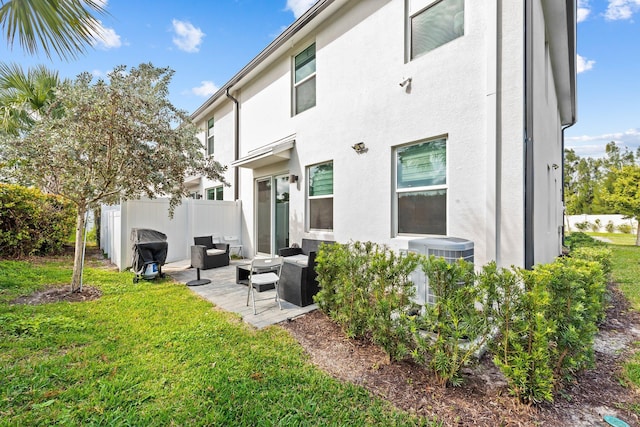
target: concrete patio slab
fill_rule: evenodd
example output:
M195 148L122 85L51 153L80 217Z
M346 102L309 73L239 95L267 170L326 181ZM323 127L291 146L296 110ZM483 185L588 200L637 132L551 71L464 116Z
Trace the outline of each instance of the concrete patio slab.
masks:
M275 301L275 290L267 290L256 294L256 308L257 314L253 314L251 302L246 306L248 290L247 286L236 283L236 266L242 264L249 264L251 260L231 260L230 265L223 267L200 271L200 278L212 280L210 284L188 287L194 292L222 309L239 314L244 321L259 329L289 320L317 309L315 304L304 307L299 307L286 301L282 300L282 311ZM162 266L162 271L180 283L186 283L196 279L196 269L190 267L190 260L184 260L176 262L169 263Z

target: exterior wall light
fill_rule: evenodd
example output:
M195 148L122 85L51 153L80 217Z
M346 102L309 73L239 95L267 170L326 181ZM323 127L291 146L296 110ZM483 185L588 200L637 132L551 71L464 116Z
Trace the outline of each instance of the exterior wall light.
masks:
M360 154L365 152L368 150L365 145L364 142L359 142L352 146L352 147L356 153Z

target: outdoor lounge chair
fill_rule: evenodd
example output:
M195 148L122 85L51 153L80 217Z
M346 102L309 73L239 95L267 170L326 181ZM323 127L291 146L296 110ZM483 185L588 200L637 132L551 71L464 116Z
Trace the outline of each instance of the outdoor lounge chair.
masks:
M194 237L194 246L191 247L191 254L192 266L200 265L201 269L205 270L229 265L229 245L225 243L213 243L213 236L204 236L200 237Z

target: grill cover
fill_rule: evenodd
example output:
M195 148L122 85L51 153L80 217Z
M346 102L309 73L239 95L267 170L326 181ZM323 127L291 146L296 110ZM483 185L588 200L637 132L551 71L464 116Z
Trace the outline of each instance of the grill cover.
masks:
M149 262L156 262L159 266L164 265L167 256L168 248L167 237L164 233L150 229L146 229L132 228L130 239L132 243L133 254L132 265L132 269L136 272L141 272L145 264Z

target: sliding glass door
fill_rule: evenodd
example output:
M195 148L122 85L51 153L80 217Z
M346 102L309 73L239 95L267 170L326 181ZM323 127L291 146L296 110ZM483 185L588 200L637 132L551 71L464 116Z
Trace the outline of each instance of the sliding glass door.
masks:
M289 247L289 188L288 175L277 175L258 179L256 182L256 219L255 217L256 228L257 252L261 254L272 255L277 255L279 248Z

